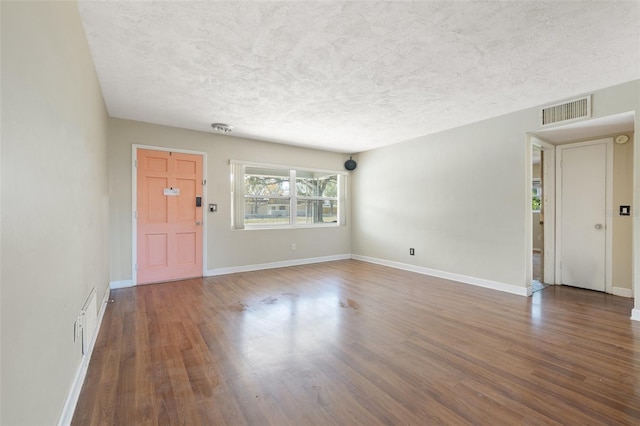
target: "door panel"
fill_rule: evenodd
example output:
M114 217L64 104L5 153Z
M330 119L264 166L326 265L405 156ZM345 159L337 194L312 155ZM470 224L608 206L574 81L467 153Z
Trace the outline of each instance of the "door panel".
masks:
M197 162L193 160L178 160L180 159L176 160L176 172L179 174L183 174L192 175L196 173L197 167Z
M148 177L146 179L147 189L146 196L140 207L140 211L145 211L147 216L148 222L153 223L166 223L168 216L168 207L167 198L163 194L164 188L168 187L168 178Z
M146 239L147 263L149 267L167 267L167 253L168 249L167 244L167 234L147 234Z
M138 149L137 154L137 211L138 215L137 228L137 283L142 284L202 276L202 249L203 239L201 223L203 218L202 207L196 207L196 196L202 196L202 156L196 155Z
M197 252L196 247L196 238L195 233L181 233L176 235L178 247L178 256L177 263L182 265L195 263L196 259Z
M607 183L607 143L597 143L590 145L578 144L574 146L568 145L559 148L561 164L560 189L560 267L562 284L605 292L606 282L606 217Z
M182 222L195 222L198 208L195 207L196 191L197 184L195 180L191 179L177 179L177 185L180 189L180 197L177 198L177 221Z
M144 161L145 161L147 171L161 171L168 172L168 163L167 158L162 157L154 156L150 154L149 156L145 157Z

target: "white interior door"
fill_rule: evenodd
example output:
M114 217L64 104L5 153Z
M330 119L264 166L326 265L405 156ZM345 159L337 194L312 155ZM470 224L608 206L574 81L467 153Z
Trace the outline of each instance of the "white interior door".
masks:
M600 291L607 291L607 258L608 242L607 233L611 230L608 216L609 172L608 157L610 157L610 139L561 146L557 147L558 157L558 204L557 209L559 230L558 251L559 255L558 274L560 283L567 285Z

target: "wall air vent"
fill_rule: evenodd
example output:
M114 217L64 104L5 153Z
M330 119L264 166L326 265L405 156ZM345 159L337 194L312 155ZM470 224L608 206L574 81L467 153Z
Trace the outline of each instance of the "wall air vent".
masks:
M541 122L542 126L545 126L558 123L565 123L570 121L574 121L591 117L591 95L590 95L569 101L544 107L541 111Z

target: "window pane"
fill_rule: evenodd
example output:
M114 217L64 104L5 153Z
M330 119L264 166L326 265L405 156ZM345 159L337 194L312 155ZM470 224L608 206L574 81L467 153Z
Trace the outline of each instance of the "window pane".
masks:
M344 211L338 206L341 201L338 195L339 187L344 184L340 172L313 171L275 166L243 165L233 168L233 176L234 205L232 222L236 228L285 227L300 225L339 224L338 211ZM244 173L235 178L235 172L242 169ZM295 206L295 211L290 211L291 205Z
M247 167L245 171L244 182L244 190L245 195L262 196L289 196L289 171L285 170L270 170L251 167Z
M303 172L297 171L296 187L297 195L307 197L337 197L337 175L321 176L313 176L313 173L307 172Z
M309 224L332 223L337 223L338 216L337 215L337 201L333 200L298 200L297 204L296 221L297 224Z
M542 190L541 183L539 179L535 179L533 180L532 191L532 210L535 211L540 211L541 207L541 202Z
M290 222L289 199L274 199L254 197L245 197L245 225L249 226L254 225L288 225Z

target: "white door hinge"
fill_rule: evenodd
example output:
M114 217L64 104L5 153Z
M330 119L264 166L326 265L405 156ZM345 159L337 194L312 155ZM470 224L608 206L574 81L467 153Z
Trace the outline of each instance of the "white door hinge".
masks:
M138 166L138 160L136 160L138 159L134 160L134 167L137 168Z

